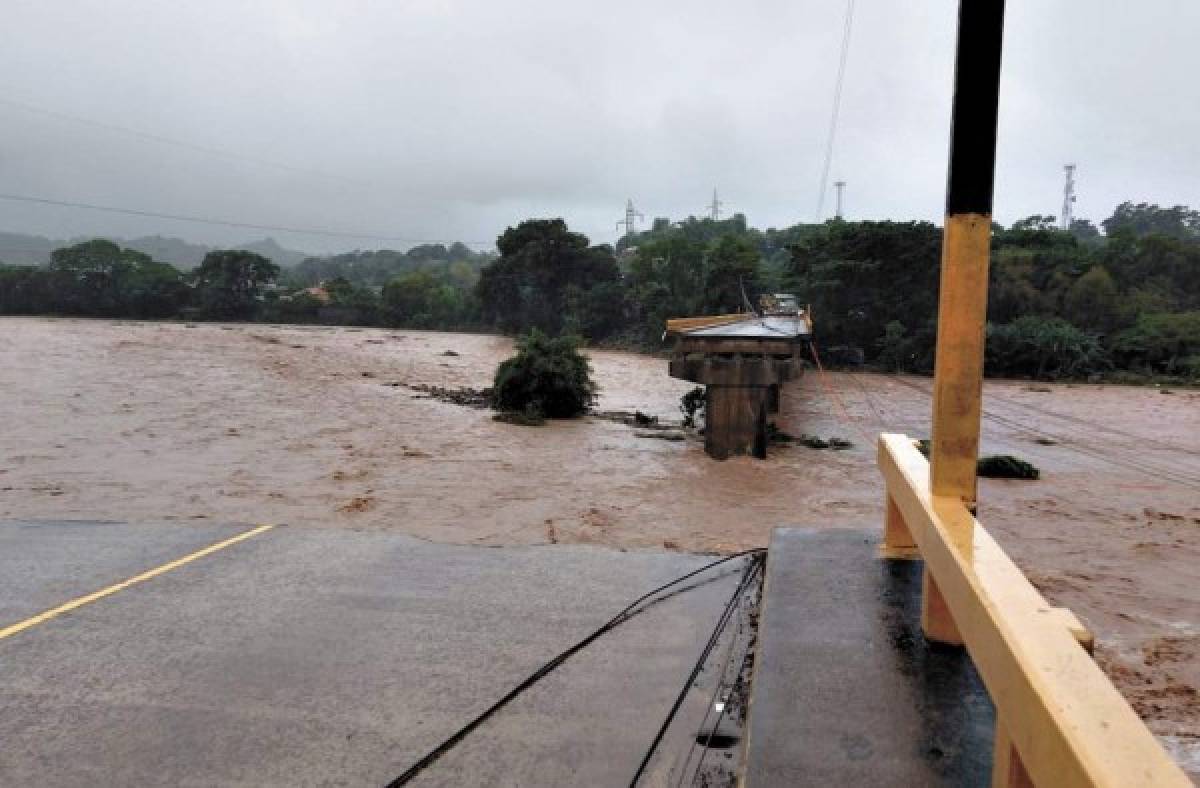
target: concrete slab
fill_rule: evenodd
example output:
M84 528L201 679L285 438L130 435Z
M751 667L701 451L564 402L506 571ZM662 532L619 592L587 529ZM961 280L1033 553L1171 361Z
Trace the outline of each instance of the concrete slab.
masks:
M776 529L770 545L758 660L755 669L747 739L745 784L751 788L770 786L835 785L973 786L989 784L995 712L979 677L964 650L929 647L920 630L921 562L880 560L876 555L879 527L860 530Z
M665 552L625 553L582 547L492 549L430 544L400 535L278 528L0 642L0 785L383 785L542 663L615 613L636 596L711 559ZM732 573L648 610L567 664L424 775L422 785L607 785L627 782L737 581ZM157 535L167 541L181 537L163 525ZM96 525L98 540L112 526Z
M90 593L171 560L227 538L249 527L224 524L137 524L114 522L48 520L19 522L0 522L0 627L19 621L79 596Z

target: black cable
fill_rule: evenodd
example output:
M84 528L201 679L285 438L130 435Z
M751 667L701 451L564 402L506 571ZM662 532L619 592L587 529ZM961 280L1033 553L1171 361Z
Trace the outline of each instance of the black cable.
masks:
M854 0L847 0L847 5L839 64L835 83L835 87L831 118L820 185L820 189L816 214L816 222L821 221L833 154L848 56L850 44L854 9Z
M730 640L727 656L722 662L722 667L711 696L705 708L705 713L700 722L698 730L703 731L714 707L721 690L725 685L725 680L738 638L742 631L740 620L739 627ZM697 735L688 751L688 754L679 772L679 779L676 783L676 788L681 788L693 755L701 740ZM707 748L724 715L724 705L721 712L709 733L704 745ZM696 770L697 776L703 764L703 753Z
M762 568L763 562L759 556L748 567L733 595L723 611L710 637L678 695L641 762L630 783L631 788L635 788L642 777L649 763L675 717L696 678L706 662L724 629L740 602L741 596Z
M419 239L368 233L360 233L330 229L300 227L254 223L214 218L209 218L87 203L5 193L0 195L0 199L11 201L80 209L136 216L221 226L318 236L416 244L454 243L446 239ZM493 242L475 241L460 241L467 246L492 246Z
M495 713L581 650L632 616L636 608L652 597L697 575L733 560L750 555L758 556L765 552L765 548L755 548L730 555L701 567L654 589L638 598L590 634L542 666L488 708L449 737L388 784L386 788L399 788L407 784L421 772L454 747ZM738 589L739 594L744 586L741 582ZM762 561L756 560L753 565L759 565Z

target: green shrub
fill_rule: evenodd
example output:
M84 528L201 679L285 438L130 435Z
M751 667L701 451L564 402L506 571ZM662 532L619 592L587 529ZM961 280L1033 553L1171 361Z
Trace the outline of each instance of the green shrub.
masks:
M1112 342L1114 354L1125 367L1145 366L1158 373L1177 374L1186 377L1195 377L1200 370L1197 356L1200 352L1200 311L1192 312L1145 314L1140 316L1135 325L1114 337Z
M1027 376L1039 379L1078 378L1107 369L1109 365L1107 355L1096 337L1059 318L1032 316L1025 316L1007 324L987 324L986 366L988 374L1004 376Z
M552 418L568 418L584 414L595 400L596 386L591 379L591 368L586 357L579 353L579 340L573 337L550 338L536 329L517 340L517 354L501 363L495 373L492 404L497 410L515 412Z

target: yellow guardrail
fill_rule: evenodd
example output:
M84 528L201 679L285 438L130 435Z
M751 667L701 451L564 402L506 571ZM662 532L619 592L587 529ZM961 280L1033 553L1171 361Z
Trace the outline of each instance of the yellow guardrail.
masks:
M959 499L931 495L929 463L907 435L883 434L879 440L878 460L887 488L887 518L883 551L890 555L918 555L926 562L922 622L934 639L964 643L997 709L995 754L992 786L1192 786L1187 778L1080 644L1087 634L1070 612L1050 605Z
M666 335L673 335L696 329L723 325L743 321L755 317L745 312L738 314L732 314L668 319L666 323Z

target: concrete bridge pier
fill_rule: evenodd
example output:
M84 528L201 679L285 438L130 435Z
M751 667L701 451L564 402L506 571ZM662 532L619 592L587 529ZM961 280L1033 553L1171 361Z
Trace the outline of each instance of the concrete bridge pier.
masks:
M767 428L770 415L779 412L782 385L791 378L797 362L791 354L707 354L678 355L670 361L670 376L702 384L706 387L705 447L708 454L718 460L742 453L765 459L768 441Z
M760 459L766 458L769 387L710 385L706 387L706 414L705 447L708 454L719 460L735 454L749 454Z

